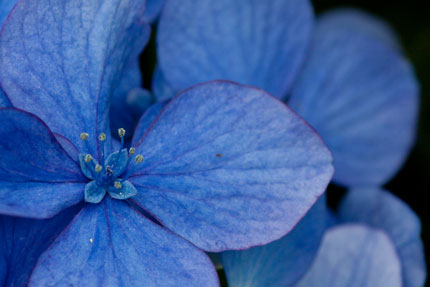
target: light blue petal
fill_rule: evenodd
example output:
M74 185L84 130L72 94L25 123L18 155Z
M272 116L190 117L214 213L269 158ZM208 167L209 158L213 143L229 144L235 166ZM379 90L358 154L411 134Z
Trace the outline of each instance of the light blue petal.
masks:
M326 226L326 201L324 196L314 205L306 215L291 232L281 239L264 246L256 247L243 251L229 251L221 253L222 261L227 278L230 287L241 287L248 286L257 287L280 286L292 286L309 268L316 254Z
M136 165L129 179L140 192L132 199L156 217L165 226L204 250L215 252L230 249L239 249L268 243L281 237L291 230L323 193L333 173L331 154L316 133L299 117L281 102L261 90L225 81L214 81L195 86L171 100L147 130L136 147L136 154L142 154L146 160Z
M148 22L154 22L157 18L163 7L164 3L167 0L147 0L146 3L146 7L144 15L144 19Z
M342 221L347 222L357 222L368 225L372 227L382 229L389 235L395 246L401 262L403 283L403 287L413 287L424 286L426 277L426 272L425 255L422 242L420 237L421 233L421 224L418 217L411 208L395 196L388 192L376 189L362 189L358 190L351 190L343 200L339 208L339 216Z
M23 286L27 286L28 281L35 265L39 257L55 239L71 220L81 207L75 206L64 211L51 219L39 220L22 219L4 216L0 216L0 286L6 287Z
M84 200L84 195L85 183L59 183L37 182L12 182L0 181L0 214L15 216L35 218L49 218L55 215L64 209L74 205Z
M333 153L336 173L333 179L338 183L349 186L376 185L382 184L391 178L403 163L414 141L416 125L419 88L412 67L397 48L387 42L386 38L380 39L369 27L378 23L376 20L360 26L356 25L358 14L351 18L352 23L348 26L346 17L342 18L338 13L324 15L318 22L311 53L288 104L314 126L324 139ZM370 21L370 16L363 16L362 22Z
M159 287L168 286L218 286L216 272L208 257L202 252L181 238L167 231L143 216L123 202L107 198L100 205L88 205L81 211L70 225L42 255L39 260L30 280L30 286L57 286L66 282L72 286L155 286Z
M142 47L147 38L146 34L142 32L147 24L138 19L143 15L145 1L139 0L122 1L116 0L75 1L71 0L60 1L44 0L37 1L23 0L18 2L8 20L4 24L0 39L0 84L14 106L33 113L46 122L52 131L64 136L77 146L82 153L86 150L85 144L81 141L79 136L82 131L90 134L88 141L89 152L93 154L97 152L96 147L97 135L102 132L107 133L109 138L109 97L119 84L129 58L136 53L135 46Z
M117 151L109 155L105 162L105 166L109 166L111 167L113 171L112 176L113 174L113 179L121 175L125 170L127 166L128 158L128 152L126 148L125 148L120 151Z
M0 0L0 29L1 27L8 16L10 12L15 5L17 1L18 0Z
M127 180L122 182L122 187L119 189L112 186L109 187L109 193L112 198L120 200L124 200L132 197L136 195L138 192L134 186L128 181Z
M344 287L348 286L353 287L374 287L379 286L402 287L400 263L393 245L388 236L382 231L366 227L365 225L341 225L327 231L324 237L318 254L313 264L302 280L295 287L308 287L312 286L325 287Z
M279 98L285 96L297 74L306 52L310 41L313 24L313 12L310 2L306 0L220 0L216 1L208 0L184 0L180 1L167 1L160 17L157 39L157 49L160 68L167 82L177 92L190 86L204 81L224 79L259 87Z
M139 121L133 136L132 145L133 146L137 145L139 141L154 121L160 113L167 103L168 102L158 102L158 103L151 105L145 112Z
M92 203L96 204L101 202L105 196L106 194L106 189L98 186L95 181L90 181L85 187L85 194L84 198L85 202Z

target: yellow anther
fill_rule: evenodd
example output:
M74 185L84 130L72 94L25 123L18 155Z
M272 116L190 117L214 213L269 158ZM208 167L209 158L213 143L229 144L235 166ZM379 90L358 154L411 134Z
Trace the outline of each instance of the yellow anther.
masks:
M98 138L100 141L105 141L106 139L106 134L105 133L101 133Z
M100 164L96 164L95 169L95 170L97 173L101 171L102 170L102 166Z
M141 163L144 159L145 158L141 155L137 155L136 157L136 161L137 163Z
M120 137L124 137L125 133L126 132L124 128L119 128L118 130L118 134Z
M133 155L135 152L135 148L133 147L132 146L129 150L129 154Z
M85 159L84 157L85 162L89 163L92 159L92 156L89 154L85 155Z
M86 140L88 139L89 135L88 133L82 132L80 135L81 140L85 141Z
M122 186L121 182L117 181L114 183L114 187L117 189L121 189L122 187Z

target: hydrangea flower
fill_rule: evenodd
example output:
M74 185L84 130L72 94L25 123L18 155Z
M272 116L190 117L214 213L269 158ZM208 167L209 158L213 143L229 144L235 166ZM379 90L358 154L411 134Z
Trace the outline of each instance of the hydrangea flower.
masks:
M322 136L333 153L336 172L334 182L348 186L378 186L389 180L402 164L414 141L419 89L412 68L403 55L391 29L382 21L356 10L339 10L330 12L314 20L310 1L280 0L258 1L198 1L185 0L180 2L168 0L161 16L157 38L158 64L153 83L153 90L159 101L169 98L183 88L202 81L214 79L228 79L260 87L271 92L286 102L313 125ZM227 252L222 255L224 265L231 266L240 261L240 273L235 269L225 271L230 282L245 282L242 277L260 282L257 286L290 285L306 272L317 250L325 228L323 221L309 219L298 225L297 231L268 246L254 248L244 252ZM279 262L276 267L263 260L251 269L249 263L264 257L270 262ZM272 277L262 276L256 271L270 270L275 278L283 281L272 281ZM279 278L273 270L283 272L284 276ZM284 246L301 246L291 250ZM319 216L309 214L309 218ZM298 265L297 258L302 259Z
M135 131L131 149L124 148L125 129L118 130L121 143L112 140L109 122L110 98L121 84L128 63L134 59L147 41L149 30L143 19L144 1L79 1L20 0L5 22L0 37L0 82L9 106L0 109L0 132L0 213L8 215L37 218L49 218L85 200L84 205L63 231L53 228L50 232L58 235L49 247L35 247L34 252L40 254L29 281L32 286L54 286L65 282L70 285L181 286L217 286L218 280L213 266L202 250L215 252L265 244L281 237L291 230L323 193L333 173L331 154L311 127L285 105L261 90L225 81L217 81L201 84L183 92L165 106L155 105L145 113Z
M266 1L244 0L197 1L185 0L181 1L167 1L160 18L157 37L158 67L154 77L153 88L156 97L161 100L170 97L180 90L193 84L208 80L225 79L259 87L282 99L309 122L321 135L334 155L335 172L334 181L339 184L349 186L381 185L389 180L402 165L414 141L416 124L419 88L412 67L405 58L391 29L382 21L356 10L338 10L327 13L314 21L310 1L294 0L270 0Z
M426 269L423 248L420 236L420 221L416 214L404 203L386 190L368 189L351 190L343 200L340 206L339 213L335 215L337 223L326 231L316 258L307 272L298 282L291 282L290 271L287 267L291 264L291 257L285 256L285 250L292 248L287 243L280 245L269 244L270 252L262 252L262 249L254 248L244 252L235 252L236 256L223 257L230 287L249 286L295 286L299 287L312 286L330 287L357 286L425 286ZM249 269L249 260L257 254L259 263ZM303 221L311 214L310 211ZM296 232L295 228L291 234Z

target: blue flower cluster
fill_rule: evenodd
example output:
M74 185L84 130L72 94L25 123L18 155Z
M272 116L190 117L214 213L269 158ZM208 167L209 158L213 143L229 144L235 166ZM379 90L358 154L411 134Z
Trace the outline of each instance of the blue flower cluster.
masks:
M220 286L216 268L223 268L230 287L301 287L424 286L426 271L419 219L409 206L381 187L400 169L414 142L420 88L413 71L390 27L380 20L361 11L349 9L337 10L316 17L309 0L90 0L28 0L0 1L0 233L0 286ZM156 25L157 62L151 91L143 89L138 59ZM349 189L336 212L327 207L325 192L331 180Z

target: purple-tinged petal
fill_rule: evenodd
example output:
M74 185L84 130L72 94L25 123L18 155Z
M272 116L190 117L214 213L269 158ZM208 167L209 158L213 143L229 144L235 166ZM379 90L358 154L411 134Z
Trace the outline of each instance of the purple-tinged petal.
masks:
M342 287L349 286L372 287L379 286L402 287L400 263L393 245L389 238L384 232L361 225L341 225L327 231L324 237L317 256L310 269L295 287L307 287L311 286L326 287Z
M220 0L216 1L208 0L184 0L180 1L167 1L161 14L158 30L157 47L160 68L167 82L177 92L194 84L210 80L224 79L259 87L279 98L285 96L297 74L306 52L310 41L313 24L313 12L310 2L306 0Z
M27 286L31 273L39 257L55 239L58 235L66 226L79 210L80 206L75 206L64 211L51 219L41 220L22 219L18 218L4 216L0 216L0 285L5 287L20 286ZM4 259L4 270L2 267L2 259ZM3 275L1 271L5 271Z
M142 33L146 26L139 17L143 16L145 0L133 0L127 1L111 0L78 1L68 0L62 1L42 0L38 1L20 0L4 24L0 37L0 83L13 106L33 113L47 123L51 130L66 137L82 151L87 150L79 136L81 132L89 132L88 147L90 153L96 154L97 133L104 132L109 135L109 97L119 84L129 57L136 55L136 47L142 48L147 38L146 33Z
M384 33L375 33L374 29L381 31L385 27L376 27L371 31L370 25L378 25L378 20L371 20L370 16L361 15L363 23L368 21L368 25L357 25L359 14L351 18L351 23L347 25L349 17L340 17L339 13L334 12L322 16L318 22L310 55L288 104L314 126L324 139L334 155L335 173L334 180L338 183L349 186L377 185L382 184L391 178L403 163L414 141L416 124L419 88L412 67L395 45L389 42L386 37L377 38Z
M27 181L48 182L58 182L75 181L73 182L86 181L77 162L72 159L62 147L54 135L42 121L35 116L22 111L11 108L0 108L0 151L0 181L23 182Z
M18 0L0 0L0 29L4 22L15 5L17 1ZM1 87L0 89L1 91Z
M48 218L54 216L62 210L78 203L84 200L85 183L60 183L38 182L12 182L0 181L0 214L15 216L35 218Z
M164 107L167 103L168 102L158 102L158 103L151 105L145 112L140 119L134 133L132 142L132 146L135 146L139 141L154 121Z
M339 209L339 219L345 222L356 222L384 230L389 235L395 246L401 262L402 268L403 287L416 287L425 285L426 273L426 268L423 245L420 237L421 233L421 224L418 217L411 208L398 198L386 191L375 189L362 189L358 190L350 190L342 202Z
M224 81L216 81L198 85L180 94L167 104L136 146L136 154L142 154L146 160L136 165L130 179L139 192L132 200L156 217L163 225L205 250L215 252L230 249L239 249L268 243L281 237L291 230L323 193L333 173L331 154L316 133L298 116L282 103L262 90Z
M279 286L292 286L308 269L312 263L317 252L326 227L326 204L325 197L322 197L310 210L306 215L291 232L281 239L266 245L252 248L244 251L228 251L221 253L222 261L227 278L230 287L238 287L249 286L256 287Z
M143 216L123 202L107 198L100 204L86 206L75 218L69 226L40 258L30 280L30 286L56 286L65 282L73 286L218 286L218 281L215 270L209 259L204 253L181 238L167 231ZM74 260L69 260L72 254Z
M150 23L155 21L160 13L166 0L146 0L146 7L144 15L144 20Z

